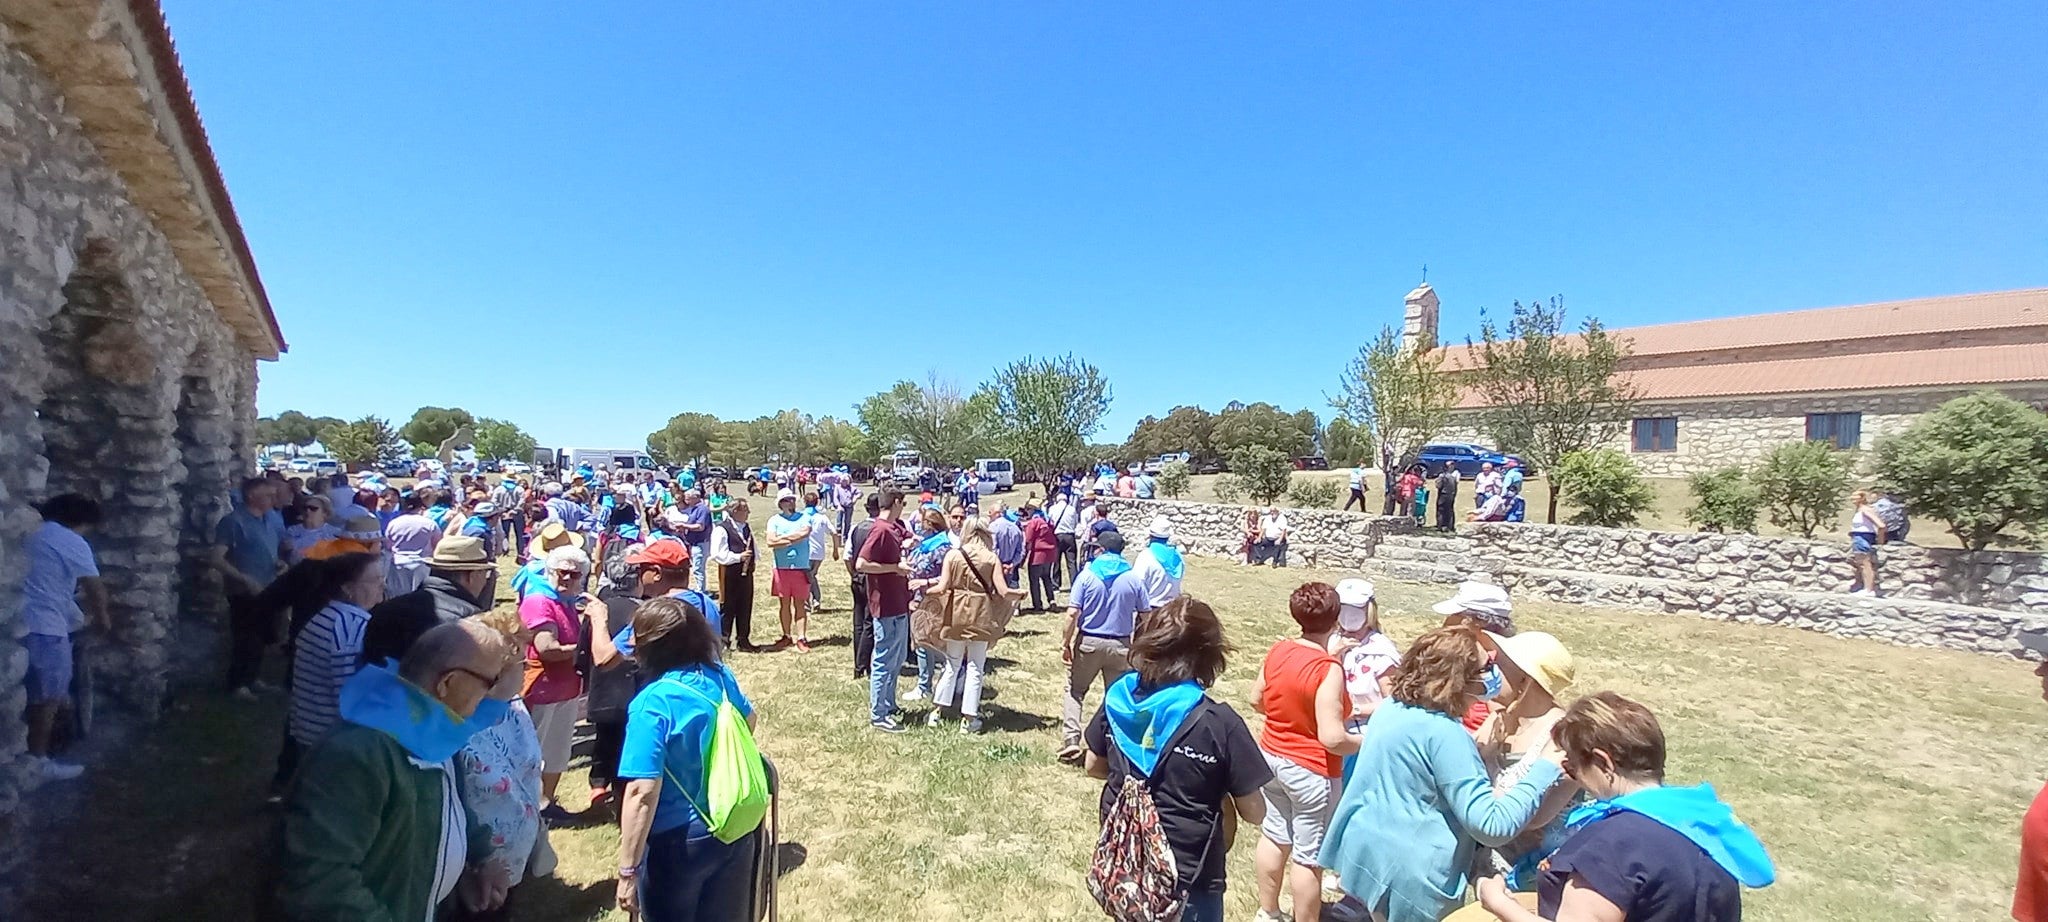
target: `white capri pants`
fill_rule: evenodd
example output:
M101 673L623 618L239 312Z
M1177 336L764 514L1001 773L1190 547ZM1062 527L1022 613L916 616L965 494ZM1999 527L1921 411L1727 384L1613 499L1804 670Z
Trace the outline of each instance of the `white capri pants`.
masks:
M935 687L934 701L939 707L953 703L956 688L959 692L959 708L962 715L972 717L979 716L988 643L979 641L945 640L945 668Z

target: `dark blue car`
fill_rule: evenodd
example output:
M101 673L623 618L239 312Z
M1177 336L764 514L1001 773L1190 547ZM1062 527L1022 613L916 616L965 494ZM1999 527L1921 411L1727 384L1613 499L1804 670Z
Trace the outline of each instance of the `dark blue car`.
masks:
M1499 470L1511 457L1520 462L1525 476L1535 473L1526 462L1517 456L1506 455L1475 443L1437 443L1424 446L1417 460L1432 474L1438 473L1447 462L1455 465L1461 477L1470 478L1477 476L1482 464L1490 462Z

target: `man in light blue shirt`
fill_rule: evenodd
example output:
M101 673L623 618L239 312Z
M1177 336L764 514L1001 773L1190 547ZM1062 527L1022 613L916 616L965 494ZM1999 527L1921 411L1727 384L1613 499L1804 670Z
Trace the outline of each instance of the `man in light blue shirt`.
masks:
M1125 544L1121 534L1111 529L1097 536L1098 552L1075 580L1062 658L1070 665L1068 691L1062 714L1063 743L1058 758L1067 764L1078 764L1082 757L1083 703L1098 676L1103 680L1105 690L1131 669L1128 663L1129 644L1137 616L1151 610L1141 579L1131 575L1132 566L1121 557Z
M249 700L262 685L258 680L264 648L274 640L274 619L258 602L258 595L277 577L284 532L281 520L271 515L276 492L264 478L250 478L242 483L243 504L223 517L216 527L211 565L222 576L227 599L232 640L228 682L232 695Z

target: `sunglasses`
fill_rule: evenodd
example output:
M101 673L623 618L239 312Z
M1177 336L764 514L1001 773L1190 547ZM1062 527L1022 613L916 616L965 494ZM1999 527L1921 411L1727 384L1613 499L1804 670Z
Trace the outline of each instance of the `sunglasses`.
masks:
M454 667L449 671L464 674L476 680L487 688L494 686L497 681L497 676L488 676L465 667Z

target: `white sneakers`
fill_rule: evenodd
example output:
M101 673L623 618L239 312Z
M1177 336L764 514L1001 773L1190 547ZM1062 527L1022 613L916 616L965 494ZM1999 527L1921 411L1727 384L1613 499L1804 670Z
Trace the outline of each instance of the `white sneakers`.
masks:
M1254 918L1254 922L1292 922L1291 917L1284 913L1268 913L1262 909L1257 912Z
M84 766L55 760L40 756L31 756L31 774L38 782L67 781L80 777L84 771Z
M922 690L915 687L912 688L902 693L902 700L912 702L921 701L927 697Z

